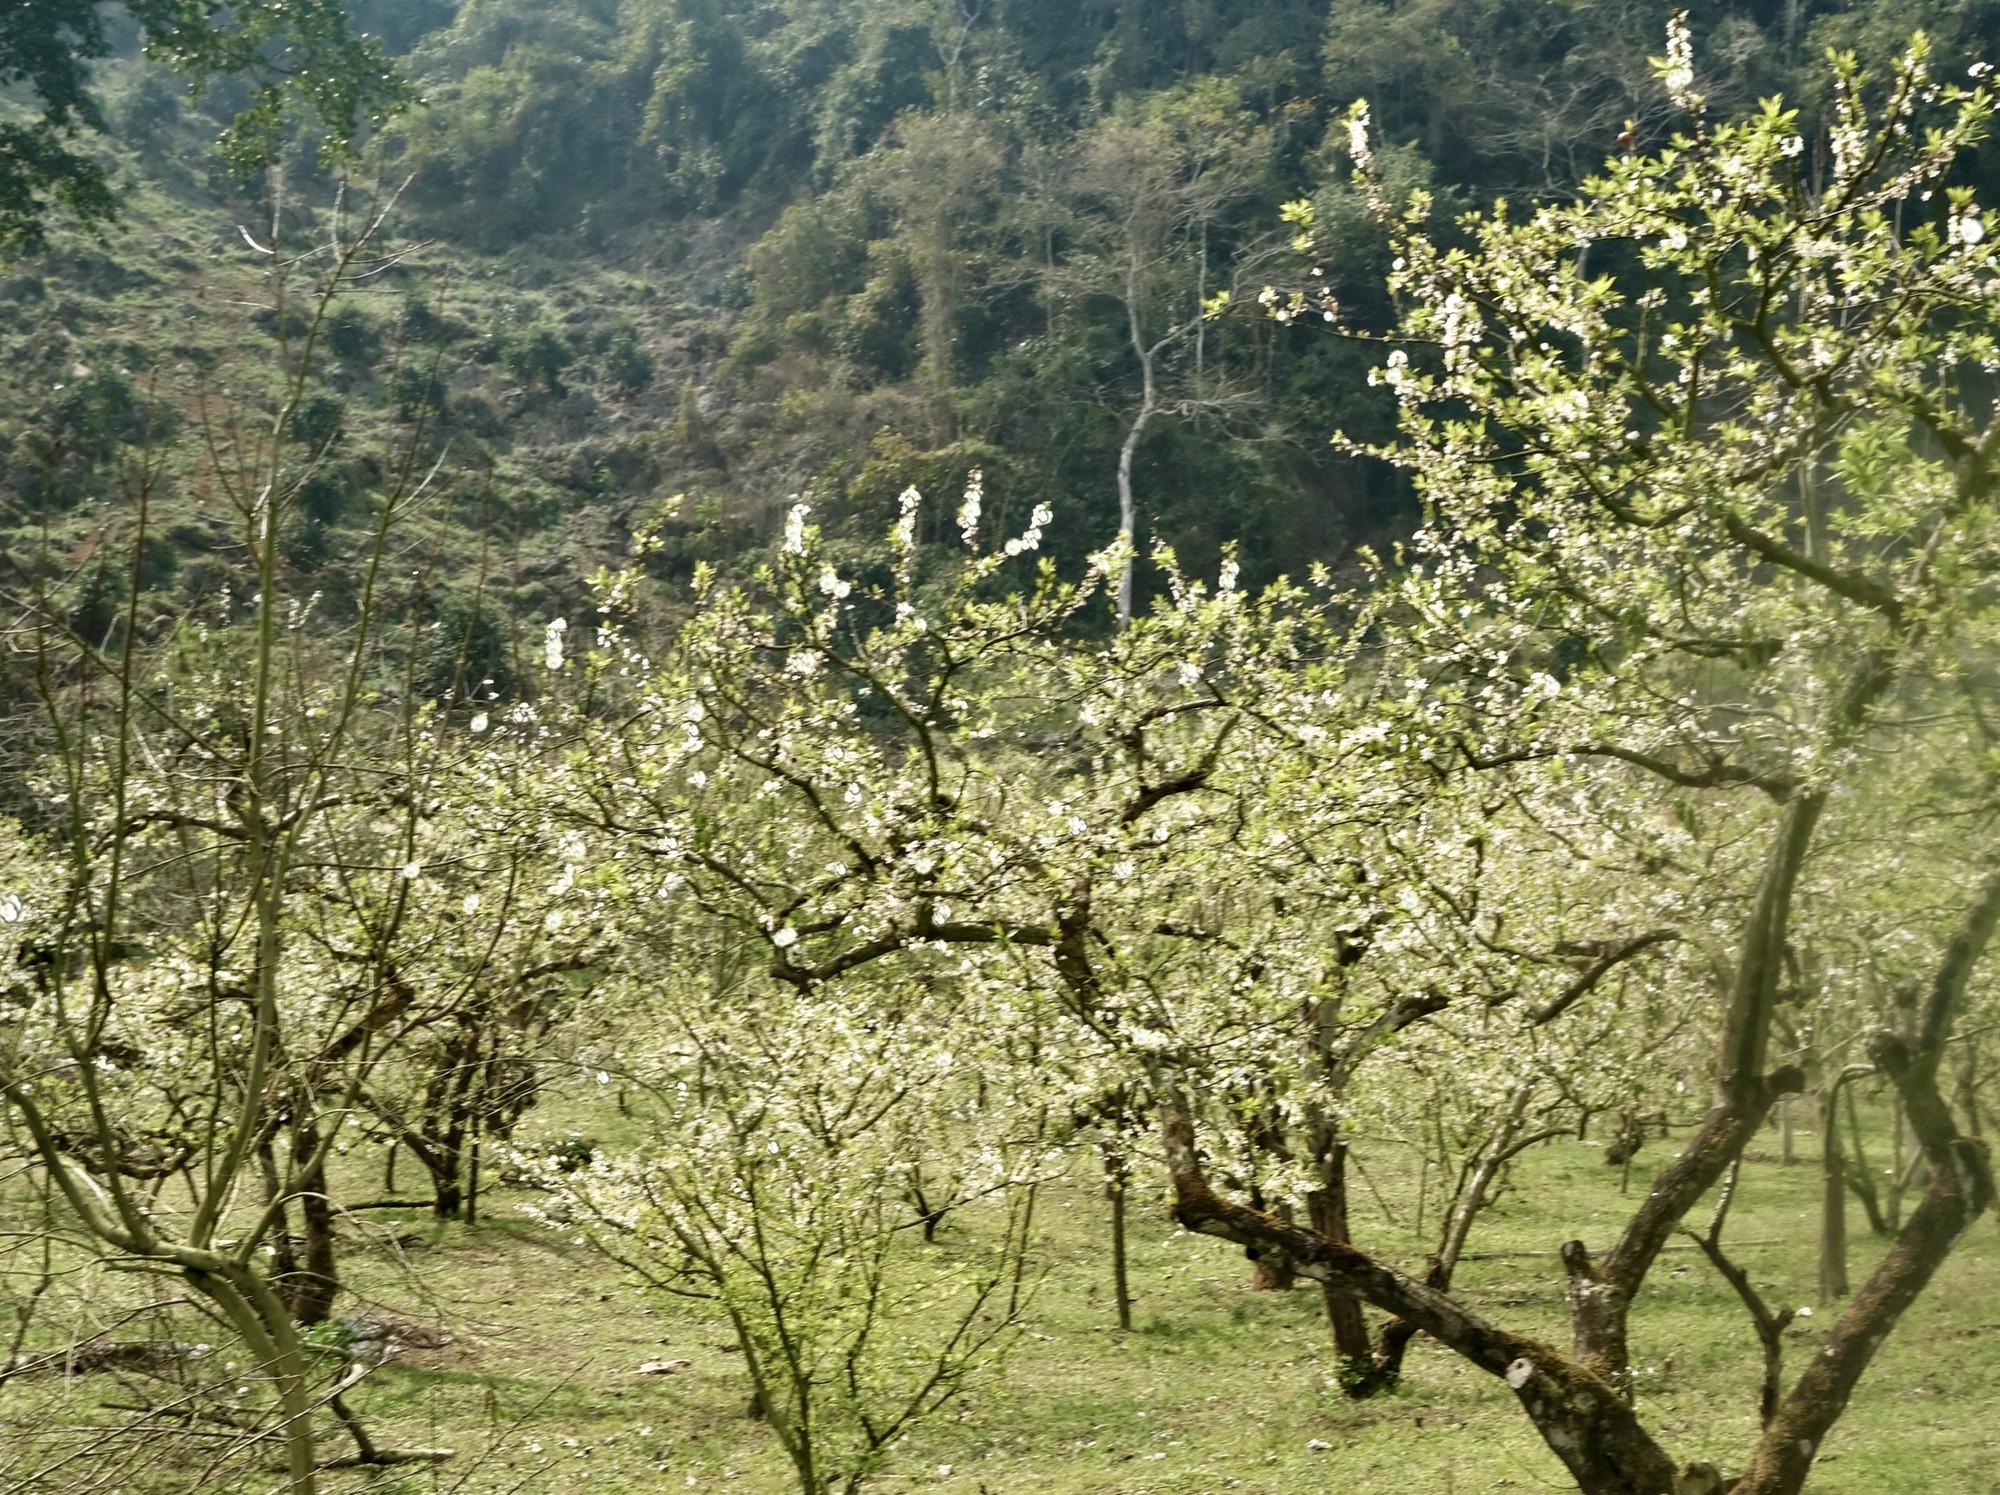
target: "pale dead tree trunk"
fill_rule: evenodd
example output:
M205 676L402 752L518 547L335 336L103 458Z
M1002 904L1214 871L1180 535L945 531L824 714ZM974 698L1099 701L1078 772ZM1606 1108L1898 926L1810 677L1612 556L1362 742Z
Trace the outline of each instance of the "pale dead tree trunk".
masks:
M1134 574L1139 517L1134 480L1135 460L1148 430L1161 414L1170 414L1186 420L1204 414L1226 413L1231 407L1248 403L1243 392L1223 389L1203 393L1198 379L1195 393L1168 400L1161 391L1160 362L1205 331L1207 313L1200 309L1148 342L1144 306L1143 272L1147 267L1140 260L1135 248L1127 262L1124 294L1128 337L1142 378L1139 397L1120 445L1117 469L1117 486L1120 508L1120 541L1130 548L1118 576L1117 615L1120 631L1130 626L1134 602Z
M1226 387L1208 374L1205 319L1212 228L1229 206L1251 192L1257 166L1274 149L1270 132L1247 117L1220 127L1208 120L1160 121L1145 125L1110 118L1091 132L1073 166L1070 189L1086 249L1070 267L1051 276L1060 293L1119 303L1139 378L1137 399L1124 416L1116 468L1121 540L1131 547L1138 539L1140 516L1135 489L1136 457L1147 435L1163 413L1185 418L1250 406L1256 399L1248 389ZM1127 553L1115 590L1119 628L1129 627L1134 605L1135 557ZM1272 252L1270 245L1235 253L1228 275L1238 285Z
M1147 427L1160 409L1156 371L1157 358L1177 334L1173 333L1149 345L1143 329L1140 275L1141 268L1135 225L1128 220L1127 232L1130 249L1126 265L1125 302L1129 338L1141 371L1141 397L1120 447L1117 476L1120 511L1120 539L1128 549L1119 574L1117 594L1117 618L1120 631L1129 627L1132 615L1137 524L1137 509L1133 483L1133 464Z

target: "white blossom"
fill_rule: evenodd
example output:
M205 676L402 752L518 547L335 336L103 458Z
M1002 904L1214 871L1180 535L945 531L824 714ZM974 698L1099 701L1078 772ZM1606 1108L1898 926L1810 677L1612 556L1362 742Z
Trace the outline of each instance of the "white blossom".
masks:
M1692 109L1701 102L1693 92L1694 76L1691 31L1684 11L1673 11L1668 21L1665 65L1661 77L1669 97L1679 108Z
M784 554L802 556L805 552L805 531L807 518L811 511L810 506L802 501L793 504L788 512L784 527L783 542Z
M983 474L976 469L970 474L957 520L965 547L969 550L975 549L977 544L977 532L983 506Z
M1370 115L1366 105L1357 105L1347 118L1347 136L1349 153L1359 169L1366 171L1372 166L1372 150L1370 142Z

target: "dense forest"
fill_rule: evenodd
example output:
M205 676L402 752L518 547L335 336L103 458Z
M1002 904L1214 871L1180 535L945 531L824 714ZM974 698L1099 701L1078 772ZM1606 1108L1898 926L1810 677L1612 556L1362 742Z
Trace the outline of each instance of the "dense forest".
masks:
M1472 0L17 0L0 29L0 1109L0 1494L745 1489L1119 1492L1574 1489L1592 1495L1990 1490L2000 1479L1992 1126L2000 916L2000 243L1990 239L2000 9L1977 0L1693 4Z
M1438 219L1507 194L1563 195L1622 146L1661 144L1675 121L1653 66L1663 19L1654 5L980 4L466 3L379 0L356 13L424 102L384 121L350 190L401 191L386 227L401 259L343 299L325 342L316 418L354 427L291 542L299 564L335 564L351 546L348 497L368 490L400 424L422 416L461 505L436 560L437 587L461 592L481 553L509 558L481 591L518 632L583 604L574 582L617 554L634 527L664 516L663 571L756 548L795 492L859 546L873 545L904 487L956 488L977 468L1001 517L1052 505L1051 546L1073 563L1132 522L1205 570L1230 543L1254 583L1391 540L1415 522L1412 490L1390 467L1336 451L1331 432L1377 441L1393 428L1393 402L1366 381L1370 347L1265 316L1256 294L1313 282L1339 297L1349 329L1386 328L1386 242L1342 179L1341 111L1366 96L1395 182L1434 189ZM306 240L335 201L312 129L299 131L275 178L214 150L214 136L254 100L249 84L223 75L190 104L184 77L134 58L139 29L113 13L94 98L109 131L88 141L129 208L104 239L70 235L52 258L18 263L5 290L21 385L10 400L10 488L36 497L12 522L29 530L104 490L99 454L138 421L148 378L188 366L214 377L268 352L206 306L250 298L239 223ZM1770 93L1819 109L1829 45L1891 58L1921 24L1945 55L1983 56L2000 20L1981 7L1786 6L1697 8L1698 62L1713 108L1733 112ZM1318 210L1314 263L1296 254L1280 209L1302 199ZM185 534L153 565L183 568L206 548ZM291 330L267 311L254 326L277 343Z

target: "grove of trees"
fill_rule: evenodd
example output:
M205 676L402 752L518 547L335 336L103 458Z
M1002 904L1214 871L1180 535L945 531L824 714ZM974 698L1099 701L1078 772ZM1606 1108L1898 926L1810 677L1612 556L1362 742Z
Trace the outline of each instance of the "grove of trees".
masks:
M696 0L526 8L472 0L405 37L421 68L451 50L451 107L406 116L390 188L346 169L332 207L303 210L286 181L284 24L345 61L317 116L357 151L358 112L406 93L337 7L131 7L146 35L212 76L276 68L243 117L261 121L267 214L227 251L256 268L266 346L253 373L101 379L8 495L5 814L0 824L0 1286L15 1321L0 1366L0 1478L24 1490L487 1488L477 1462L379 1431L380 1332L347 1300L354 1221L421 1184L435 1219L542 1233L613 1265L638 1303L676 1301L732 1339L744 1394L804 1495L878 1486L915 1432L1029 1355L1052 1199L1104 1192L1113 1322L1132 1328L1128 1218L1149 1207L1249 1258L1244 1287L1313 1284L1343 1398L1405 1395L1419 1344L1476 1370L1584 1495L1783 1495L1806 1488L1851 1401L1898 1394L1869 1371L1995 1196L1984 1123L1996 1012L2000 265L1976 187L1997 94L1989 70L1919 33L1884 65L1835 52L1794 103L1756 89L1805 74L1795 11L1753 48L1626 12L1521 26L1515 7L894 5L730 7ZM590 189L568 152L642 160L595 209L636 216L646 193L712 211L790 169L814 180L749 251L729 362L835 396L880 394L868 465L796 492L748 556L686 553L699 488L631 506L587 603L523 627L491 555L498 466L455 467L450 316L410 289L396 218L460 197L503 239ZM1175 501L1145 445L1203 431L1199 472L1283 492L1282 431L1315 412L1351 469L1404 498L1410 522L1328 564L1287 552L1220 498L1185 555L1160 537ZM1750 1438L1662 1423L1648 1403L1645 1307L1671 1245L1728 1283L1759 1368ZM1603 1137L1636 1184L1610 1222L1542 1199L1567 1344L1463 1277L1517 1166L1579 1136ZM1747 1265L1730 1232L1766 1130L1798 1115L1816 1139L1818 1321ZM30 82L53 150L98 119L80 71L109 34L29 5ZM519 316L485 348L526 402L581 422L569 343ZM1369 1168L1407 1147L1437 1181L1421 1256L1373 1237ZM1064 369L1094 396L1092 446L1010 403ZM117 1385L92 1415L10 1420L8 1398L98 1375ZM59 200L99 214L61 155L15 208L27 243ZM725 464L691 384L666 438L691 472ZM191 510L224 560L192 598L168 583ZM1363 99L1305 150L1304 76ZM633 399L653 375L634 330L591 354ZM1072 526L1059 493L1083 451L1114 503ZM548 111L609 86L625 100L584 135ZM1467 158L1524 194L1466 206ZM394 328L354 310L381 280L405 287ZM600 1125L564 1145L536 1125L557 1104ZM1074 122L1058 150L1017 133L1039 111ZM436 559L479 513L477 566ZM1881 1243L1851 1272L1855 1199ZM1058 87L1036 49L1093 59Z

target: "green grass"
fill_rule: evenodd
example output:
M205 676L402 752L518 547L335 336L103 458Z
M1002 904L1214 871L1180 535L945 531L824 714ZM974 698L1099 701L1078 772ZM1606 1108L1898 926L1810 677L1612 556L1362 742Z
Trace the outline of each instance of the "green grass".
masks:
M1109 1297L1105 1206L1082 1175L1050 1192L1042 1215L1046 1280L1012 1358L903 1446L878 1487L970 1494L1036 1490L1065 1495L1185 1495L1227 1491L1467 1492L1570 1489L1504 1388L1420 1340L1396 1394L1357 1405L1340 1396L1316 1290L1253 1294L1240 1252L1175 1230L1150 1200L1134 1211L1135 1332L1118 1333ZM356 1244L348 1270L358 1296L449 1329L453 1342L388 1365L354 1398L388 1441L458 1449L453 1463L374 1488L558 1491L786 1490L789 1476L768 1429L745 1415L749 1387L727 1330L689 1305L643 1294L602 1261L513 1212L520 1200L495 1194L478 1229L395 1222L422 1237L401 1253ZM1883 1351L1828 1445L1812 1488L1827 1495L1984 1492L2000 1488L2000 1442L1991 1425L2000 1397L2000 1231L1983 1219ZM1733 1296L1694 1250L1664 1255L1633 1321L1642 1413L1677 1455L1738 1468L1755 1435L1756 1342ZM1522 1159L1509 1192L1476 1233L1459 1285L1491 1318L1563 1343L1567 1335L1556 1245L1572 1234L1602 1245L1630 1205L1595 1147L1562 1141ZM1728 1233L1761 1290L1780 1304L1812 1299L1816 1169L1750 1163ZM1400 1230L1366 1196L1358 1203L1357 1232L1396 1248L1411 1245L1412 1180L1374 1169ZM1803 1365L1832 1319L1830 1311L1802 1320L1787 1333L1790 1365ZM1857 1282L1882 1248L1857 1225L1853 1265ZM639 1376L644 1361L687 1359L673 1376Z

